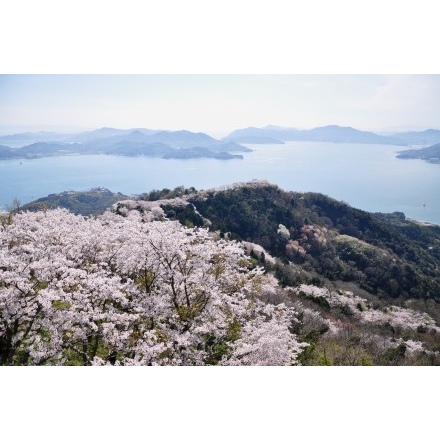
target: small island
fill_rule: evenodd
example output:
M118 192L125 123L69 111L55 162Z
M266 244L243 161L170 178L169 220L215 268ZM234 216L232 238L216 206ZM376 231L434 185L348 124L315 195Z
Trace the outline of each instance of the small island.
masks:
M198 147L188 149L179 149L163 155L163 159L183 159L206 158L211 158L221 160L239 159L243 159L243 155L233 154L226 151L213 151L206 148Z
M440 164L440 143L424 148L416 149L401 151L397 156L397 158L402 159L421 159L426 161L432 163Z

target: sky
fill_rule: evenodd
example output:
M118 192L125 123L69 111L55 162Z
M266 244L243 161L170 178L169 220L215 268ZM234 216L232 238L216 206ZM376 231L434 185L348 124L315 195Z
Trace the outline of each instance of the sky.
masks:
M169 130L185 129L217 136L225 135L235 129L251 126L259 127L271 125L299 128L310 128L333 124L374 131L422 130L428 128L440 128L440 75L408 74L229 74L71 74L14 74L0 76L0 130L11 133L26 130L78 131L103 127L128 128L140 127Z
M219 137L239 128L272 125L305 128L335 124L379 132L440 128L440 59L437 55L437 12L427 0L419 0L416 8L411 0L389 4L380 0L356 1L344 0L303 2L288 0L257 0L251 4L237 0L210 2L202 0L147 2L139 0L126 0L122 8L117 0L99 1L80 0L61 2L55 0L23 1L5 3L0 37L3 42L0 70L0 133L42 130L75 132L109 126L117 128L141 127L170 130L186 129Z

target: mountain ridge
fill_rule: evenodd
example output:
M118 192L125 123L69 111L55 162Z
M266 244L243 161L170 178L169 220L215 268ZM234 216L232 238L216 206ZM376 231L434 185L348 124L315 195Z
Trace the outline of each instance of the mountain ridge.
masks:
M0 159L27 158L36 158L57 155L86 154L105 154L135 156L143 155L150 156L160 156L166 159L174 158L179 159L210 158L222 160L235 159L243 159L242 155L236 153L253 151L242 144L282 144L288 141L303 141L364 144L379 144L407 146L409 139L440 139L440 130L429 129L422 132L405 132L400 139L398 133L392 136L384 136L350 127L342 127L335 124L306 130L269 126L261 128L251 127L236 130L220 140L201 132L193 132L186 130L170 131L141 128L131 129L119 129L105 127L71 136L46 132L35 133L37 142L17 147L1 145L2 141L13 139L12 144L19 138L21 134L0 136ZM399 158L419 157L422 153L400 152ZM421 157L434 163L439 163L438 152L435 157ZM32 140L32 133L21 133L22 139ZM426 152L431 154L435 147Z
M263 142L268 143L275 141L317 140L317 138L326 142L341 142L340 137L344 143L343 134L355 136L355 140L360 139L369 143L374 142L399 145L426 145L440 142L440 129L428 129L421 131L394 132L390 134L384 135L370 131L361 130L351 127L344 127L337 125L330 125L317 127L310 129L301 129L272 125L268 125L260 128L256 127L239 128L220 139L216 139L202 132L191 132L187 130L159 130L141 127L126 129L121 129L106 127L75 134L70 134L51 132L26 132L4 135L0 136L0 143L6 146L17 147L23 146L38 142L53 142L51 141L82 143L95 142L113 137L128 135L134 132L138 132L151 137L150 140L159 141L175 146L185 146L185 137L192 136L191 142L198 138L199 145L189 145L189 147L202 146L207 143L215 143L223 140L244 137L249 137L260 140L255 143L263 143L262 138L268 138ZM334 131L339 129L339 133ZM176 141L176 145L171 144ZM339 138L334 136L338 134Z
M273 126L261 128L249 127L248 128L235 130L224 138L233 140L237 138L250 137L263 139L264 138L272 138L281 141L313 141L328 142L351 143L371 143L380 144L407 145L407 143L396 136L382 136L371 132L358 130L351 127L343 127L336 125L327 125L329 126L318 127L306 130L302 130L287 128L273 127Z
M217 140L203 133L194 133L184 130L176 132L167 132L163 131L147 134L140 130L126 131L104 128L99 130L98 138L89 139L90 132L86 132L84 137L75 137L84 141L82 142L58 142L54 141L38 142L17 148L8 147L2 145L0 149L0 159L25 158L36 158L57 155L82 154L105 154L135 156L142 155L184 159L195 158L211 158L223 160L242 158L242 155L230 154L236 152L248 152L252 150L235 142ZM110 131L113 135L107 136Z

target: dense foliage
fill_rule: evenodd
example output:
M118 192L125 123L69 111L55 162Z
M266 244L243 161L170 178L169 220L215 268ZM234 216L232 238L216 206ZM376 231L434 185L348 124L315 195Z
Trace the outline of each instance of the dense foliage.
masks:
M261 301L260 297L274 294L276 285L274 278L265 275L261 269L252 269L242 247L236 242L214 239L206 229L188 229L173 221L165 221L160 207L141 214L136 209L121 215L108 212L96 219L75 216L62 209L3 216L0 234L0 363L4 365L174 365L293 365L304 346L289 329L295 321L295 311L283 304L273 305Z
M264 184L240 185L223 191L200 192L187 198L203 216L210 220L212 230L219 230L223 233L229 233L235 239L250 241L259 244L276 256L295 263L328 279L357 282L366 290L382 297L434 298L440 302L440 226L424 226L402 219L397 223L349 206L321 194L286 192L274 185Z

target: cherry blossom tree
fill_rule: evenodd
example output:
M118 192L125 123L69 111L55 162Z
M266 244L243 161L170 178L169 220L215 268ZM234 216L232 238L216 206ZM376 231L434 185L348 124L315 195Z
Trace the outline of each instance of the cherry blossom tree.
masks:
M243 247L237 242L217 239L204 229L188 229L175 222L167 221L159 207L153 206L150 211L130 209L108 212L96 219L79 217L60 209L36 213L19 213L3 223L0 232L0 362L4 365L28 364L131 365L294 365L304 345L299 343L289 327L296 318L294 310L283 305L274 306L261 301L277 290L276 279L265 274L261 268L252 269Z

